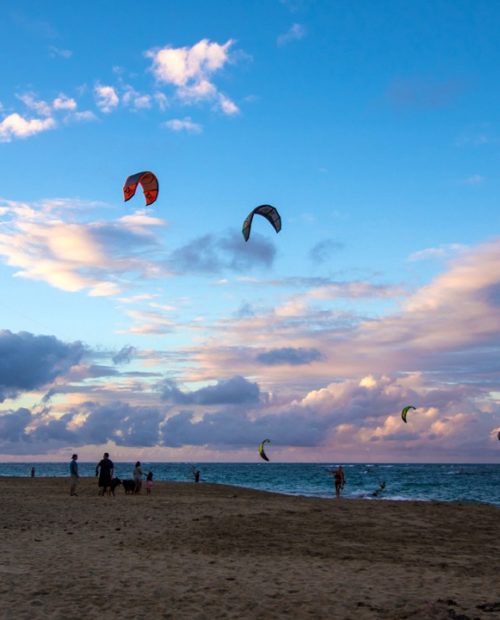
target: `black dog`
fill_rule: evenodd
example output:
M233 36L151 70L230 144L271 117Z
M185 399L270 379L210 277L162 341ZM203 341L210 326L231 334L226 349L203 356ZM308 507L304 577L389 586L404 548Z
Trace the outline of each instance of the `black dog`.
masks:
M110 486L112 495L114 496L116 487L123 483L122 482L119 478L116 477L111 480L111 484Z
M132 495L135 491L135 481L133 480L123 480L122 483L123 486L126 494L132 493Z

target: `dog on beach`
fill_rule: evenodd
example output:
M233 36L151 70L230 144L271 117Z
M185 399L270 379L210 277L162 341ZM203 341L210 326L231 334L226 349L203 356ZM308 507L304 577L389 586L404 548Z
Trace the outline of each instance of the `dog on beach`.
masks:
M116 487L123 483L122 482L119 478L116 477L111 480L111 484L110 486L112 495L114 496Z
M133 480L123 480L122 483L123 486L126 494L133 494L135 491L135 481Z

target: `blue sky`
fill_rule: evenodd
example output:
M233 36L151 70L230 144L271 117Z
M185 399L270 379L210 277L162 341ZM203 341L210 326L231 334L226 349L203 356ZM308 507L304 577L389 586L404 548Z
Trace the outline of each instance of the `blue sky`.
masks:
M256 460L256 444L271 437L276 461L494 461L498 460L500 251L498 205L500 125L499 44L500 10L493 2L345 2L270 0L265 2L150 2L139 10L136 3L3 2L0 38L4 59L0 97L0 146L2 173L0 196L0 432L0 459L65 459L73 450L92 461L105 447L118 459L171 460ZM121 188L128 174L151 169L161 180L158 202L146 209L141 192L124 204ZM278 236L264 219L256 217L249 243L243 241L240 225L251 209L264 202L278 207L284 225ZM407 403L418 407L405 426L399 412Z

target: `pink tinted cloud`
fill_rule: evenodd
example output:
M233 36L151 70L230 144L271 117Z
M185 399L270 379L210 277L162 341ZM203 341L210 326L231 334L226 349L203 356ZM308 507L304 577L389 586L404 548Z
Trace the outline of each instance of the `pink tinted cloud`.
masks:
M139 273L146 278L155 278L164 272L155 261L140 256L142 250L147 247L154 249L157 243L153 230L164 224L161 220L140 213L120 218L114 222L95 221L82 223L77 221L69 201L49 201L36 207L7 201L2 209L4 227L0 233L0 255L6 264L17 269L15 276L44 281L56 288L72 292L87 290L90 296L106 296L118 294L123 288L118 279L124 274L132 272ZM95 206L89 203L88 208Z

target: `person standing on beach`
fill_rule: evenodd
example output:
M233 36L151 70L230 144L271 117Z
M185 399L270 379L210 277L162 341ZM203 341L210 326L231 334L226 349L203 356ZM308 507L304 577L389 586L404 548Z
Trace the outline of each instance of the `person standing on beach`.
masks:
M151 471L149 471L146 478L146 493L147 495L151 495L151 491L153 486L153 472Z
M200 481L200 477L201 473L197 468L193 466L192 471L193 476L195 483L198 483Z
M114 466L113 462L109 459L109 453L105 452L101 461L97 464L96 469L96 477L99 476L98 484L99 488L99 495L102 496L106 494L111 497L111 482L113 475L114 470Z
M71 481L70 492L70 496L77 496L76 490L79 478L78 467L78 462L77 464L78 455L73 453L70 463L70 473Z
M343 488L345 484L345 480L344 471L341 465L339 465L336 470L329 472L334 478L336 498L340 498L340 492Z
M138 495L141 491L142 483L142 475L143 475L141 467L141 463L139 462L140 461L136 462L135 467L133 471L133 477L135 485L134 489L134 493Z
M31 470L31 477L34 478L35 476L35 467L32 467Z

